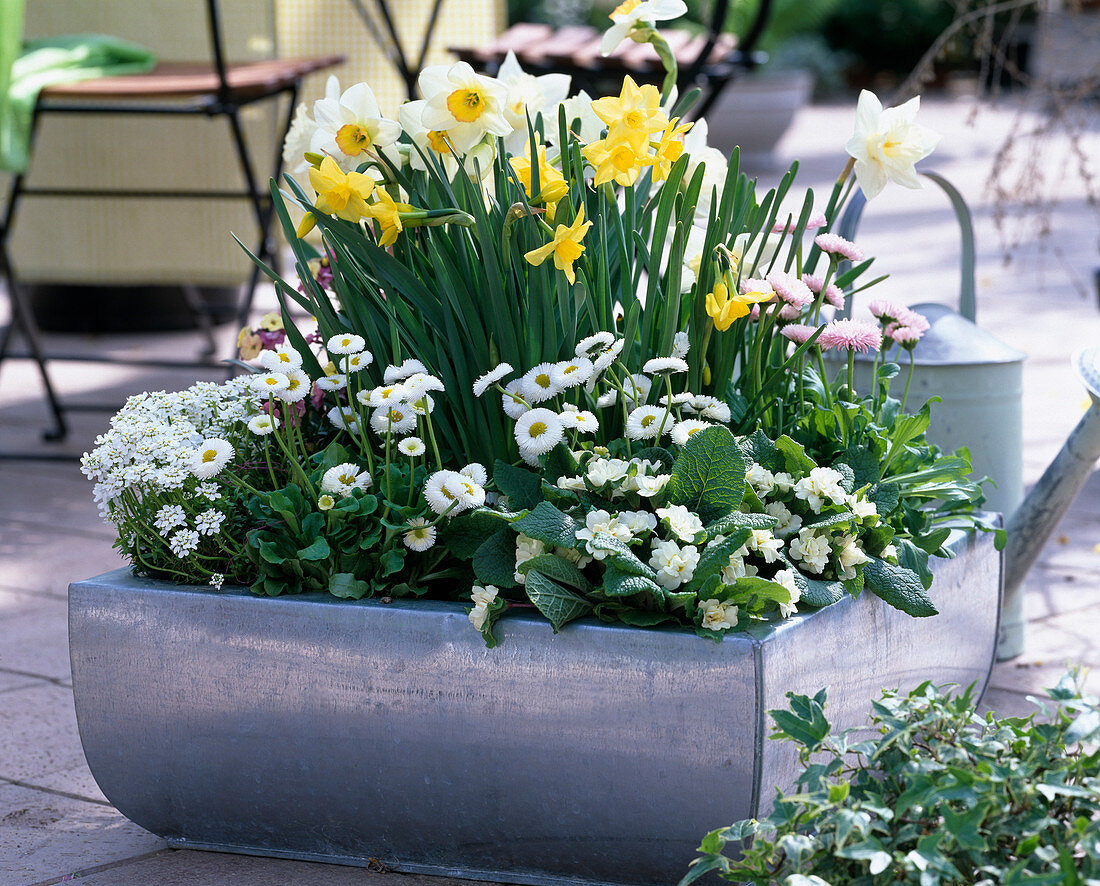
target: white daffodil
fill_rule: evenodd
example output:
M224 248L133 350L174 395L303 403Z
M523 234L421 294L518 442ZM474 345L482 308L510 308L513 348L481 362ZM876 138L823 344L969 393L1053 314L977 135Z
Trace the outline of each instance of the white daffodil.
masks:
M592 109L592 98L586 91L582 90L575 95L562 101L559 107L564 107L567 126L572 126L575 120L579 122L579 127L571 130L584 145L598 140L606 126ZM558 109L554 107L547 122L546 138L552 145L559 146Z
M889 180L908 188L919 189L921 185L914 165L933 151L940 139L940 135L914 122L919 108L919 96L897 107L884 109L876 95L867 90L862 90L858 99L854 132L846 147L847 152L855 159L854 172L859 185L867 199L871 199L881 192Z
M504 107L504 117L514 130L505 139L505 147L511 154L520 155L528 140L528 115L533 123L540 112L543 116L545 130L558 129L557 106L567 97L571 81L570 75L553 73L535 76L523 71L513 51L509 50L497 73L497 78L506 88Z
M287 170L293 173L300 173L306 171L309 167L309 163L305 159L304 154L310 150L313 135L317 128L317 124L309 114L306 104L304 102L297 105L291 124L287 132L282 151L283 163Z
M605 33L601 41L601 54L606 56L613 52L636 26L653 26L656 22L670 20L678 18L687 12L687 7L683 0L630 0L624 0L608 15L613 24Z
M314 104L313 114L316 127L311 136L310 149L314 153L331 156L344 171L354 171L363 163L374 159L369 155L396 142L402 129L397 122L384 118L371 88L364 82L350 87L337 98L327 96Z
M471 147L487 136L505 137L511 133L513 128L503 114L508 95L507 87L497 79L477 74L467 62L458 62L452 65L439 65L426 67L418 76L418 84L426 102L421 113L421 123L430 130L445 131L454 141Z
M441 162L448 178L453 178L459 169L459 161L456 157L464 159L464 169L469 175L475 171L475 161L483 176L487 174L492 165L495 153L491 144L474 137L478 134L472 130L434 129L423 123L422 116L427 104L423 99L404 103L399 110L400 125L414 143L408 156L412 169L427 172L428 164L424 158L434 158Z

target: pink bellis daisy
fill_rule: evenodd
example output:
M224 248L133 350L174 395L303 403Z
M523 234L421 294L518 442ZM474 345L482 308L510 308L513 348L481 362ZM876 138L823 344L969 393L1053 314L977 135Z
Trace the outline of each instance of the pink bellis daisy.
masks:
M790 324L780 329L780 334L797 344L806 343L816 330L816 327L804 324Z
M775 292L777 296L789 305L804 307L812 303L813 299L813 294L805 283L793 275L780 271L776 271L768 275L767 281Z
M825 289L824 300L833 307L837 309L843 308L845 299L842 290L831 282ZM809 288L812 293L817 294L821 293L824 280L820 275L805 274L801 279L804 284Z
M860 353L870 350L878 351L882 343L882 331L878 326L864 321L845 319L831 321L821 333L817 341L824 350L842 349Z
M863 260L864 256L863 250L850 241L833 233L826 233L816 236L814 242L821 250L831 255L837 255L850 261L855 262Z

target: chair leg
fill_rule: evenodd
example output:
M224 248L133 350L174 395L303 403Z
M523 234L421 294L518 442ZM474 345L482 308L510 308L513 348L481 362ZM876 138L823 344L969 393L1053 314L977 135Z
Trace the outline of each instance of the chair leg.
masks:
M5 356L16 326L20 328L29 345L32 360L37 364L54 421L54 427L43 432L44 440L52 442L63 440L67 435L68 431L63 408L56 394L48 371L47 360L41 338L41 334L28 302L16 279L4 242L0 244L0 262L11 308L11 320L0 341L0 366ZM6 231L2 237L6 242Z

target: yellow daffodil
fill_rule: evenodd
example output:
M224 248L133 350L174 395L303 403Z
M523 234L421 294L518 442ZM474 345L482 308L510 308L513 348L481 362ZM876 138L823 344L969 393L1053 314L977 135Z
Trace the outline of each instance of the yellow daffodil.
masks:
M642 130L633 131L616 123L609 131L606 137L585 147L582 155L596 170L594 184L598 186L613 180L623 186L633 185L637 179L641 167L647 161L648 143L647 134Z
M660 109L660 94L655 86L649 84L639 87L629 75L624 78L622 90L617 98L608 96L593 101L592 110L610 129L618 123L632 131L648 134L662 130L668 125L668 120Z
M326 215L335 215L347 221L357 222L367 214L367 200L375 190L375 181L368 176L357 172L344 173L333 158L325 157L318 167L311 167L308 171L310 181L317 194L315 206L318 211ZM298 227L297 235L300 239L314 227L316 220L314 213L307 213Z
M576 217L571 225L557 225L553 240L549 243L526 253L525 258L532 266L539 266L552 254L555 266L564 272L570 284L575 284L574 262L583 254L585 247L580 243L592 222L584 220L584 208L583 203Z
M684 147L682 136L692 127L693 123L678 124L678 118L672 120L664 130L658 143L654 146L655 154L644 161L653 167L653 180L657 182L665 180L668 176L672 166L683 153Z
M568 192L569 186L563 176L547 159L545 146L539 145L536 152L540 193L532 194L533 182L530 144L522 157L512 157L510 163L531 201L545 204L547 208L547 217L553 220L557 204Z
M376 192L376 199L374 203L370 204L364 214L376 220L382 231L382 236L379 242L381 246L386 247L393 244L403 229L401 214L415 211L412 205L395 202L386 190L379 188Z
M735 293L731 296L729 288L726 283L720 280L706 298L706 311L712 319L717 330L722 332L727 331L734 321L749 314L751 305L766 301L772 297L773 293L753 292L742 294Z

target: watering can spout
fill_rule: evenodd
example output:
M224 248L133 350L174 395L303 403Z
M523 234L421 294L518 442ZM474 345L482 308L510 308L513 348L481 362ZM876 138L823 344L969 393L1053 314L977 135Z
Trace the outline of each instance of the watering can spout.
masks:
M1092 348L1075 353L1073 364L1089 393L1091 402L1088 409L1055 458L1023 501L1007 521L1007 544L1005 550L1005 599L1014 597L1051 534L1086 480L1100 454L1100 349Z

